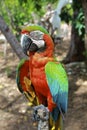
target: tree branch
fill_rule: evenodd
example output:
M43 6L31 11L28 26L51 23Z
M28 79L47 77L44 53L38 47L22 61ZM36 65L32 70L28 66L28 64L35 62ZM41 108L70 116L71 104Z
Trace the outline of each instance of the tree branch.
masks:
M11 46L14 51L19 58L19 59L26 58L27 58L23 52L21 47L17 39L13 34L9 27L8 26L5 22L2 16L0 14L0 29L2 33L3 33L6 38L8 42Z

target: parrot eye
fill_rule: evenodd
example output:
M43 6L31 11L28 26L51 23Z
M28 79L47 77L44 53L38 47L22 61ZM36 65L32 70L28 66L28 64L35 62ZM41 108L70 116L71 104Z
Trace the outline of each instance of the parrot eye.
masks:
M36 31L31 31L30 33L30 37L31 35L32 39L37 40L43 40L43 35L44 33L38 30Z
M30 52L28 51L33 52L37 52L35 51L41 52L46 48L45 43L43 39L41 39L42 37L41 35L40 39L36 39L36 38L38 35L38 33L34 32L35 34L34 38L33 36L33 32L32 34L31 32L32 36L31 35L23 34L21 38L21 44L23 51L27 56L29 54L26 52ZM37 34L37 35L36 36L36 34Z

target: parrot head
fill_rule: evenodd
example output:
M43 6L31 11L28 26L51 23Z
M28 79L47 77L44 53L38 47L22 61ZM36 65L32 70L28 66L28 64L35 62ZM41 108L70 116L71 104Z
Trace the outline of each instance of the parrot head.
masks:
M39 51L39 52L44 50L46 47L45 43L43 39L43 35L46 34L48 34L48 32L42 27L38 25L30 25L28 26L27 26L22 29L21 44L23 51L26 55L29 55L29 52L34 52Z

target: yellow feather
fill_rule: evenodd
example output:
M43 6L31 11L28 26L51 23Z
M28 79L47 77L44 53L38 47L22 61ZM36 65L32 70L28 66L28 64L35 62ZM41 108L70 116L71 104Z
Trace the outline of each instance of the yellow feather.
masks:
M63 120L61 115L59 115L59 117L57 121L55 123L52 119L52 118L51 116L49 122L50 124L50 130L63 130Z

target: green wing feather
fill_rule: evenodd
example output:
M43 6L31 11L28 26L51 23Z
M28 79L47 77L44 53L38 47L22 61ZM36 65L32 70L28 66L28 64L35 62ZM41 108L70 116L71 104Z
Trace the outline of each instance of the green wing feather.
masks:
M19 63L17 67L16 76L16 81L18 88L21 93L23 93L22 85L20 83L20 73L21 67L25 64L26 60L27 59L22 59Z
M57 108L54 110L53 115L54 120L57 120L58 117L57 112L59 115L59 112L65 112L63 113L67 112L68 96L68 80L67 75L64 68L63 67L61 63L49 62L48 62L45 67L45 71L48 85L52 95L53 99L53 101L57 104Z

